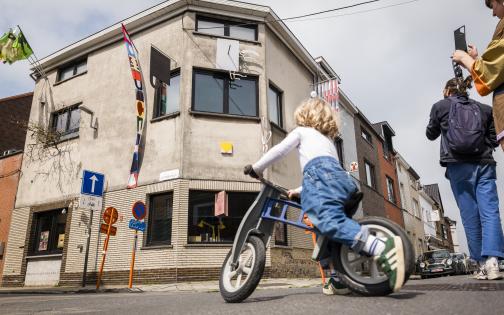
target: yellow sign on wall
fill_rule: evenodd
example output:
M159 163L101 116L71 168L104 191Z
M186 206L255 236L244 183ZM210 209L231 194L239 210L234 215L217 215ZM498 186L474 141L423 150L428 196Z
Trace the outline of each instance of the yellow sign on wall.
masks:
M221 143L220 141L220 145L221 153L224 154L233 154L233 144L230 142L226 141L222 141Z

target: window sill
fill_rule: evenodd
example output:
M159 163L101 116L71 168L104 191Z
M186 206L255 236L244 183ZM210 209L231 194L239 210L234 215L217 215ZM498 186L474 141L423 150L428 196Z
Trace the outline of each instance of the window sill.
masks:
M149 246L143 246L139 249L142 250L151 250L168 249L173 249L173 245L153 245Z
M194 111L190 110L188 114L195 116L203 116L221 118L228 119L247 120L251 121L260 122L260 118L255 116L243 116L228 114L214 113L210 112L206 112Z
M79 133L77 132L69 134L66 135L62 135L58 141L54 144L59 144L64 142L73 140L79 138ZM47 146L48 147L51 145Z
M242 42L257 45L262 45L262 43L258 41L254 40L241 39L239 38L227 36L218 35L205 33L197 31L193 31L193 35L201 36L205 37L216 38L220 38L232 40L236 40Z
M75 78L83 75L87 73L87 71L83 71L85 72L80 73L66 79L59 81L56 82L52 85L55 86L56 86L66 82Z
M62 254L33 254L29 256L26 256L26 259L36 259L53 258L61 257L64 255Z
M209 248L207 247L216 248L229 248L233 246L233 244L231 243L190 243L192 244L187 244L183 247L190 248Z
M368 140L363 137L361 137L366 143L372 147L373 147L373 144Z
M271 246L272 249L293 249L293 247L288 245L273 244L275 245Z
M175 112L161 116L151 119L150 122L153 123L168 119L170 119L176 117L180 115L180 111L177 111Z

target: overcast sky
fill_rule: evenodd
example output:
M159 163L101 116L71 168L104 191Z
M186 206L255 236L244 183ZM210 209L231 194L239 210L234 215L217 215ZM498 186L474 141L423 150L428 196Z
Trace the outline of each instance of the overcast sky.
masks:
M444 169L439 166L439 142L428 142L424 136L431 105L441 99L444 83L454 75L449 58L453 50L453 30L466 24L468 41L476 45L482 53L491 39L497 20L485 6L483 0L383 0L376 3L354 9L330 13L298 21L287 22L288 26L313 56L324 56L342 79L342 88L350 98L372 122L388 121L396 133L394 143L396 148L421 177L422 184L439 183L446 214L459 222L459 238L465 248L465 238L456 205L448 183L444 176ZM101 0L70 1L56 0L33 1L23 0L12 1L0 0L0 33L19 23L39 59L72 43L160 2L159 0L139 0L135 1ZM336 1L320 0L301 1L283 0L248 0L253 3L268 5L282 18L300 15L356 3L363 0L340 0ZM28 76L28 62L22 61L9 66L0 64L0 98L30 91L34 89L34 83ZM504 153L500 150L494 155L498 162L498 184L501 203L501 215L504 219L504 190ZM471 96L480 101L491 105L491 97L480 98L474 90ZM411 1L411 3L369 12L358 12Z

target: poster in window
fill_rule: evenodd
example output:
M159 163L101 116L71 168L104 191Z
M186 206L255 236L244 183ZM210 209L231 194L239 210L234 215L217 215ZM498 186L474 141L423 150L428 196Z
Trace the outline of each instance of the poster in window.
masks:
M38 251L43 251L47 250L48 246L49 236L49 231L42 231L40 234L40 239L38 249Z
M221 191L215 195L215 209L214 214L216 217L223 216L228 216L228 197L226 191Z
M287 241L285 232L285 228L284 223L278 222L276 222L274 228L275 242L276 244L285 245L287 244Z

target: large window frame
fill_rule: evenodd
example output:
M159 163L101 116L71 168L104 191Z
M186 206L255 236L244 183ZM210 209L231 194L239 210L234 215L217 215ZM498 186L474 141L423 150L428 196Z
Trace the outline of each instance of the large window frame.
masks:
M248 209L257 197L258 192L240 191L226 191L228 199L228 215L219 217L214 216L215 196L219 191L205 190L189 190L189 200L187 234L187 243L190 245L232 244L240 223ZM234 209L235 203L245 200L249 201L250 205L246 204L242 205L242 209Z
M258 26L255 22L245 21L240 22L227 20L227 19L197 15L195 28L196 32L216 36L229 37L229 38L241 40L256 41L258 40ZM254 33L253 38L248 38L237 36L231 36L232 27L253 30ZM215 28L209 28L207 29L200 27L201 22L206 22L210 23L221 24L219 26L215 26ZM222 33L217 31L212 30L220 30L222 27Z
M194 113L204 113L212 115L218 115L239 117L252 118L259 118L259 97L258 76L247 74L247 77L243 77L238 80L231 80L228 72L198 68L194 68L192 76L192 90L191 111ZM222 92L223 97L222 112L214 111L206 111L195 108L196 104L196 86L197 88L196 77L198 74L210 76L217 80L218 79L223 81ZM230 84L239 84L241 81L253 81L255 84L255 109L255 115L242 115L234 113L230 113Z
M155 91L154 103L154 107L152 119L157 119L172 115L172 114L180 112L180 100L181 78L181 73L180 68L170 71L170 86L164 82L160 81ZM162 112L162 89L166 89L166 94L169 98L173 93L178 93L177 99L177 103L174 110L168 111L168 99L166 99L166 107L164 112ZM178 90L175 91L172 87L174 84L174 82L178 82Z
M156 246L160 246L171 245L172 240L173 224L173 210L174 196L173 191L164 192L153 194L148 197L149 201L148 208L148 218L147 235L145 241L145 247ZM157 220L160 216L156 213L153 212L158 210L161 211L168 210L167 216L164 220L168 220L167 222L158 224L153 221L164 221L162 220ZM156 199L162 200L166 198L168 209L154 208L156 203ZM160 227L161 225L163 229L168 227L168 231L160 234L154 234L159 232L155 230ZM161 236L165 236L165 239L161 239Z
M364 163L365 167L365 171L366 185L374 189L376 188L376 187L375 166L371 163L369 161L365 160Z
M34 233L31 239L32 241L29 248L30 255L37 256L60 254L63 253L66 234L67 214L68 208L62 208L53 210L33 213L32 233ZM60 240L60 235L64 235L62 240ZM60 218L64 222L58 222Z
M365 141L371 145L373 145L372 135L364 128L361 125L361 136Z
M283 129L284 125L283 124L283 91L270 81L268 88L268 93L267 97L268 103L268 114L270 122ZM272 117L274 113L272 112L273 106L276 112L276 117ZM274 97L275 104L272 104L273 98Z
M58 133L61 137L60 141L71 137L78 136L80 127L80 108L79 110L80 103L78 104L72 105L51 113L51 129L54 133ZM72 119L76 114L78 118L76 124ZM62 123L65 126L61 126Z
M395 193L394 180L388 176L386 176L387 192L387 197L388 201L394 204L397 202Z

